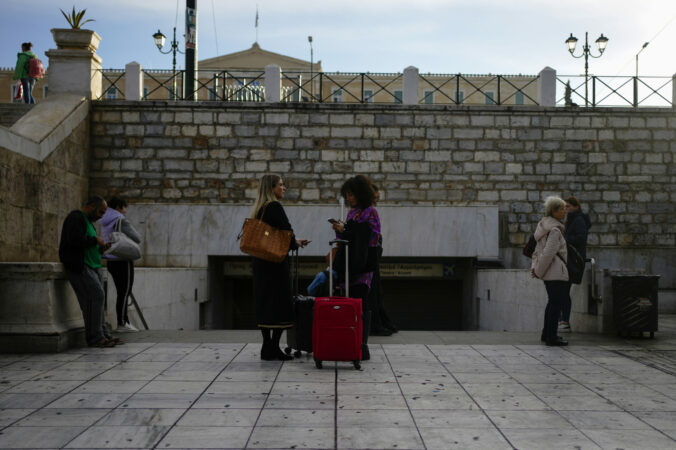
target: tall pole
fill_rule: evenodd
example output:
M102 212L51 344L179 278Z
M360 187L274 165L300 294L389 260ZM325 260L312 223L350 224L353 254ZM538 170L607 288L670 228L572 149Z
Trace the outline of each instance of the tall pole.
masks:
M585 32L585 42L583 50L585 61L585 106L588 106L588 63L589 49L590 51L588 44L588 32Z
M173 31L172 52L173 56L172 69L172 78L173 82L172 89L172 100L175 100L177 97L177 91L176 68L176 56L178 48L178 44L176 38L176 27L174 27Z
M308 36L308 40L310 44L311 57L310 74L310 80L311 96L311 100L309 101L314 101L313 86L314 86L313 73L313 53L312 40L312 36Z
M189 100L197 100L195 77L198 68L197 57L197 0L186 0L186 12L185 61L185 86L184 99Z

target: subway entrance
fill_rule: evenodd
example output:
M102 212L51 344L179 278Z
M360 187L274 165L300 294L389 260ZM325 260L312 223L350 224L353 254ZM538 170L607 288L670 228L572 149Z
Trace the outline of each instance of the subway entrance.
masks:
M413 258L383 258L381 271L384 302L387 313L400 330L442 330L447 331L473 329L471 292L473 284L472 258L437 259ZM210 301L204 304L200 316L202 329L256 329L253 301L253 286L250 257L209 257L209 279ZM325 269L326 264L321 257L300 258L299 271L299 283L301 294L306 294L306 289L316 274Z

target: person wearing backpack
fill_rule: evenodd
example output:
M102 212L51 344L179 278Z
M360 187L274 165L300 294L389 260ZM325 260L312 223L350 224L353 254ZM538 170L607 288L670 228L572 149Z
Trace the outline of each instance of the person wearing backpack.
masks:
M545 202L545 216L538 224L534 236L537 243L532 255L531 276L544 281L548 297L548 302L545 309L544 324L541 340L545 342L547 346L564 346L569 344L557 335L558 321L563 304L569 292L568 271L566 266L567 256L567 246L564 236L564 221L566 212L564 199L550 195Z
M22 43L21 46L22 52L17 54L17 61L13 78L13 80L20 80L22 85L24 102L28 104L36 104L35 100L32 94L36 79L30 76L29 70L30 68L30 59L38 57L31 50L33 44L29 42L27 43Z
M566 222L564 230L564 237L568 245L574 247L584 260L586 257L586 247L588 235L588 231L591 227L591 222L588 215L582 212L579 200L572 195L565 199L566 213ZM562 307L561 321L559 322L558 329L559 332L567 333L571 332L570 323L570 315L572 303L570 295L570 291L573 281L569 279L568 288L568 295Z

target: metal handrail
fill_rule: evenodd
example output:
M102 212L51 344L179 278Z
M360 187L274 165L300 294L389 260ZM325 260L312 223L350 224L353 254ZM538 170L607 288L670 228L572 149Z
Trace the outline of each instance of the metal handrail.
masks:
M586 81L584 75L557 75L557 86L564 86L572 80L581 80L576 85L570 87L571 102L574 97L581 102L586 102L583 89L586 83L591 83L591 98L586 99L590 107L609 106L628 106L635 107L644 106L647 99L658 97L665 106L674 106L669 94L663 95L664 91L673 84L672 77L662 76L602 76L590 75ZM654 80L662 80L665 81L654 88L650 82ZM558 98L555 104L559 105L565 102L565 95ZM608 99L620 99L620 104L609 104ZM639 87L647 89L648 93L642 96L639 91ZM630 88L632 92L627 92Z

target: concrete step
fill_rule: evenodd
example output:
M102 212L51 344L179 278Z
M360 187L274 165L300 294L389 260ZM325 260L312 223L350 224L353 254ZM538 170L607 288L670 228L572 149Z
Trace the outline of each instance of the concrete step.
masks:
M32 108L35 105L31 105L23 103L5 103L0 105L0 126L9 128Z

